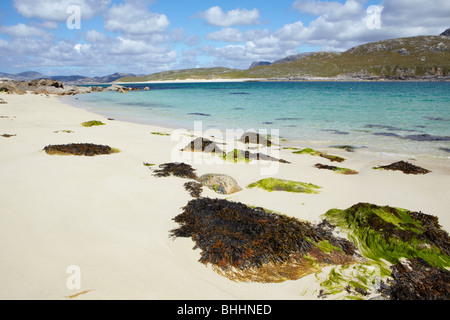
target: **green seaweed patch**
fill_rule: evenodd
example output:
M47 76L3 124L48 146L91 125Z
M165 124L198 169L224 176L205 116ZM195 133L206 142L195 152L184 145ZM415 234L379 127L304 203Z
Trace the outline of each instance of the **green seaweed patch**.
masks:
M163 132L151 132L152 135L166 136L170 136L170 134Z
M94 120L91 121L84 122L83 121L82 126L86 127L101 126L106 124L100 121Z
M58 132L67 133L74 133L74 131L70 130L57 130L59 131L54 131L54 133L60 133Z
M234 149L234 150L230 152L223 155L223 160L228 161L226 162L243 163L248 163L251 161L250 160L247 154L247 157L245 151Z
M334 250L337 250L341 252L343 251L339 248L331 244L330 243L328 240L324 240L317 242L315 245L321 250L326 253L330 253Z
M318 189L322 188L311 183L307 183L296 181L288 180L273 178L266 178L261 180L260 180L247 186L248 188L252 188L257 187L265 190L270 192L275 191L284 191L298 193L318 194L319 193Z
M317 273L316 277L320 283L321 289L319 296L321 299L331 295L334 299L359 300L363 300L367 299L369 295L378 291L378 287L380 282L383 277L381 270L378 266L370 263L356 263L358 264L345 265L337 267L333 267L323 280Z
M144 162L143 165L147 167L151 167L156 165L154 164L148 163Z
M397 264L403 258L410 259L418 257L424 260L432 266L444 269L450 266L450 238L446 231L438 224L438 218L419 212L412 212L405 209L381 206L365 203L359 203L345 210L333 209L325 213L325 218L333 224L346 231L349 237L358 247L360 251L365 257L385 265L384 260L392 264Z
M314 156L319 156L327 159L333 162L342 162L346 160L347 159L338 156L330 155L326 153L322 152L310 148L307 148L300 150L292 152L295 154L308 154Z
M348 175L352 175L359 174L359 172L351 169L338 167L334 166L324 165L319 163L315 165L316 168L321 169L325 169L330 170L337 173L338 174Z

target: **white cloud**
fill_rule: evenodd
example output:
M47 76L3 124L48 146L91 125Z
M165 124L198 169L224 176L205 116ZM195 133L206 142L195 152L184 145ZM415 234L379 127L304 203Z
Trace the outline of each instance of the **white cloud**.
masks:
M140 1L135 1L131 2L126 2L122 4L112 6L105 15L105 29L111 31L118 31L133 35L141 35L158 32L163 32L166 30L170 23L166 15L149 12L145 3Z
M214 6L203 12L199 14L199 17L205 19L210 25L222 27L227 27L241 25L254 25L259 23L260 16L259 12L256 8L251 10L245 9L237 9L231 10L225 13L219 6Z
M229 28L224 28L221 30L207 34L205 37L207 40L217 41L234 42L241 42L245 39L242 33L239 29Z
M90 30L86 32L85 40L90 43L95 43L104 42L107 38L108 37L104 34L95 30Z
M38 18L51 21L66 21L70 15L67 12L68 7L72 5L78 5L81 9L82 19L91 19L96 15L106 10L112 0L61 0L57 1L49 0L14 0L14 6L19 13L25 17L30 18Z
M45 31L36 27L30 26L24 25L26 24L19 23L19 24L12 26L0 26L0 32L1 34L5 34L14 37L21 37L19 38L28 37L42 37L46 35Z
M310 1L298 0L291 6L295 9L297 9L304 13L315 15L321 15L340 9L342 6L342 4L338 2L318 1Z

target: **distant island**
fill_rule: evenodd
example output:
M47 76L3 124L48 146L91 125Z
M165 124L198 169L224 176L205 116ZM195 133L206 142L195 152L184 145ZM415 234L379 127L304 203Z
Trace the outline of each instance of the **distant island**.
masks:
M140 83L160 81L213 80L282 81L333 80L339 81L352 80L405 80L446 81L450 80L450 28L437 36L420 36L385 40L369 43L354 47L344 52L309 52L288 56L272 62L268 61L254 61L248 69L234 69L222 67L200 68L167 71L145 75L140 75L125 73L116 73L101 77L88 77L79 75L65 76L48 76L32 71L15 74L0 73L0 79L28 81L38 79L50 79L70 85L88 85L116 83Z

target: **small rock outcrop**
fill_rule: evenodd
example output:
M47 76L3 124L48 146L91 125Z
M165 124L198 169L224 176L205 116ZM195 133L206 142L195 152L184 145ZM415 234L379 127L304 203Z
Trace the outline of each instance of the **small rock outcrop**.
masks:
M38 79L36 80L32 80L27 82L23 81L12 80L0 81L0 92L5 92L11 94L25 94L28 92L36 94L44 94L67 95L74 95L84 93L88 93L92 92L92 88L88 87L66 86L60 81L49 79Z
M268 146L268 147L272 145L272 142L265 137L257 133L253 132L247 132L243 134L239 140L240 141L246 144L250 144L248 143L255 144L260 144L264 146Z
M448 29L441 33L440 36L450 36L450 28L448 28Z
M238 184L236 180L230 176L223 174L205 174L198 178L198 180L202 185L207 187L213 190L218 193L227 195L230 194L235 193L242 190L242 189Z
M205 138L199 137L190 142L184 149L181 150L185 151L200 152L215 153L222 154L223 152L218 145L214 142L210 140Z

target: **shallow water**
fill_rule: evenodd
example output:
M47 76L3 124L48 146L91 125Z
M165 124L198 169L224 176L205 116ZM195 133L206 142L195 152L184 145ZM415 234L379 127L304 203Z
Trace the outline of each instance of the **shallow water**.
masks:
M325 145L342 144L364 147L382 152L402 154L410 156L427 156L448 159L450 155L450 83L446 82L239 82L221 83L189 83L133 84L127 86L143 88L148 86L150 91L134 91L124 94L113 92L91 93L66 99L79 107L120 120L159 125L174 128L194 129L194 121L202 121L203 130L214 128L224 131L228 129L255 130L266 130L270 134L277 133L272 129L278 129L281 137L290 141L314 142Z

